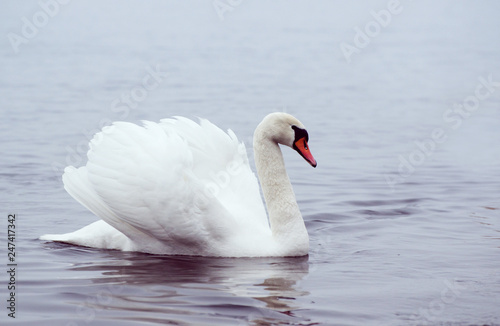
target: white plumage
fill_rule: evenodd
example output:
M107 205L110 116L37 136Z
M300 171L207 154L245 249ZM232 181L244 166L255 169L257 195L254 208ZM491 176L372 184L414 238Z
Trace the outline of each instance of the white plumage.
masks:
M309 242L305 248L303 231L299 225L298 243L294 244L282 239L285 234L274 234L271 230L259 190L259 184L249 165L245 146L237 138L231 130L226 133L208 121L202 119L199 124L186 118L178 117L156 123L144 121L142 126L124 122L117 122L98 133L91 142L86 166L76 168L71 166L66 168L63 177L64 187L70 195L102 220L71 233L60 235L44 235L40 239L64 242L92 247L163 254L242 257L255 256L297 256L307 254ZM304 127L294 117L279 113L279 117L293 120L293 125ZM289 220L296 220L298 216L291 216ZM282 198L286 203L291 198ZM298 233L291 229L285 232ZM276 155L274 147L270 153Z

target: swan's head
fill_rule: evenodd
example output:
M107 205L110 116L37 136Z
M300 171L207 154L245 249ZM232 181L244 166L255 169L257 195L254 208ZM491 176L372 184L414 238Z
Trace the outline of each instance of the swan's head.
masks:
M289 114L281 112L275 112L266 116L259 125L256 130L256 138L265 138L270 139L274 142L288 146L295 150L308 162L314 167L316 167L317 163L310 151L308 144L309 136L308 138L308 133L303 124L296 118Z

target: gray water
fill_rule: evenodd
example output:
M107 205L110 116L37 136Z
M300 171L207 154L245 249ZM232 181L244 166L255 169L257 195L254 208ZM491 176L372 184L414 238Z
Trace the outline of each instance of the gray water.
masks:
M495 1L402 1L338 2L258 1L220 1L210 2L71 1L67 3L44 1L2 2L0 13L1 188L2 226L0 230L0 324L18 323L25 325L394 325L500 325L500 40L499 3ZM231 128L250 149L253 129L268 112L285 111L297 116L308 128L311 149L319 165L314 170L292 150L284 150L286 163L310 236L310 255L303 258L233 259L159 256L92 249L39 241L40 234L71 232L97 219L64 192L60 178L65 165L85 165L88 139L104 125L116 120L139 122L177 115L208 118L223 129ZM16 319L9 317L5 302L8 298L7 214L16 214ZM347 56L341 47L356 50Z

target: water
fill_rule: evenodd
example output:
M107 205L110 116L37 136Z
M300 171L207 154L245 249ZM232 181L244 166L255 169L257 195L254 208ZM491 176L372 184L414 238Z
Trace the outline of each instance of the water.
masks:
M388 23L377 31L371 11L389 10L386 0L347 4L336 2L233 2L233 10L222 12L222 21L211 3L75 2L57 6L53 6L45 22L39 2L3 3L0 80L2 156L0 163L2 221L0 231L3 269L7 270L7 215L16 213L16 319L7 317L8 309L1 307L1 324L17 322L24 325L139 325L166 324L189 325L500 325L500 134L498 126L500 111L500 60L498 2L473 3L462 1L401 1ZM308 127L311 149L319 165L314 170L291 150L285 152L287 166L310 235L311 251L307 258L225 259L159 256L90 249L38 241L40 234L70 232L96 219L64 192L60 178L64 165L84 165L87 139L103 125L115 120L156 120L175 115L206 117L224 129L231 128L250 147L254 127L270 111L286 111L298 117ZM356 28L372 27L368 41L346 60L339 44L355 45ZM7 33L23 34L23 17L39 19L37 31L25 31L29 37L14 50ZM2 307L8 298L6 271L0 274ZM465 104L468 109L460 111L453 104ZM479 86L492 79L491 89ZM147 90L141 85L148 78Z

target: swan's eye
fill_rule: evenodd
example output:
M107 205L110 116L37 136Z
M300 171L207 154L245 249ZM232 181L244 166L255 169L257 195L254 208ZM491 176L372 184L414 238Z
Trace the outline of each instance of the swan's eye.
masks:
M306 130L298 127L294 125L292 125L292 129L294 130L295 136L295 142L301 139L301 138L305 138L306 143L307 142L309 138Z

